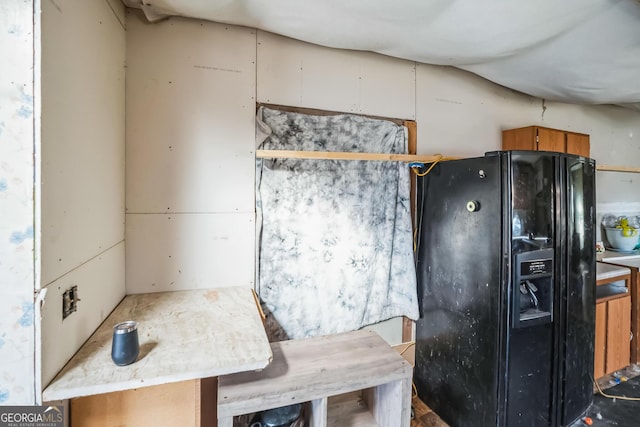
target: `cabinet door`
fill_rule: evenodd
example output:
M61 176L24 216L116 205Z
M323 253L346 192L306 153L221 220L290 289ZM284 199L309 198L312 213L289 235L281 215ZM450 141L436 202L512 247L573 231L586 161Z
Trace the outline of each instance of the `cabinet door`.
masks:
M586 157L590 157L590 140L589 135L579 134L568 132L566 135L566 152L570 154L574 154Z
M542 151L565 152L566 145L565 140L565 132L560 130L551 129L545 128L537 128L537 150Z
M211 402L217 402L217 377L191 380L87 396L71 399L70 404L71 420L70 427L97 426L181 426L200 427L216 425L216 404Z
M626 297L607 301L606 361L605 366L606 373L610 373L625 367L630 364L630 340L631 318L631 304L630 297Z
M605 362L606 340L606 328L607 302L596 304L595 331L594 358L594 378L597 379L601 377L605 374Z
M532 126L527 127L505 130L502 133L502 150L537 150L536 137L536 127Z

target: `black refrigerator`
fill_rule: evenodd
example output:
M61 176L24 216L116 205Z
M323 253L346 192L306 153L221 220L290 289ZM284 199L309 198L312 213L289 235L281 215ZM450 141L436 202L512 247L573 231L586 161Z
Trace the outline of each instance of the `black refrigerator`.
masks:
M517 426L566 426L582 416L592 401L595 303L595 163L592 159L560 153L529 151L501 151L488 153L483 157L440 162L426 175L418 178L417 255L418 292L421 312L416 325L416 348L414 378L419 397L452 427Z

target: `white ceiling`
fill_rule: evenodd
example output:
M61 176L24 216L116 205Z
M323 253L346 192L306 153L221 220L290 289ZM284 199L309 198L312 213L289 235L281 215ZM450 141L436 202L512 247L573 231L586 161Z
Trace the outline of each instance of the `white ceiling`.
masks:
M169 15L177 15L256 28L324 46L370 51L429 64L450 65L472 72L501 85L544 99L583 104L619 104L640 110L640 0L483 0L314 0L123 0L127 6L142 8L149 20L153 21Z

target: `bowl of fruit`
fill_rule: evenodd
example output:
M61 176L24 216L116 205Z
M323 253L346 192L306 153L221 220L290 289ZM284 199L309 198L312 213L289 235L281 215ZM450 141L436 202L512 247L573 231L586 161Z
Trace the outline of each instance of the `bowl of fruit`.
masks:
M639 243L639 236L638 229L630 225L628 219L624 217L619 218L614 227L605 227L606 238L611 248L618 251L625 251L625 252L634 250Z

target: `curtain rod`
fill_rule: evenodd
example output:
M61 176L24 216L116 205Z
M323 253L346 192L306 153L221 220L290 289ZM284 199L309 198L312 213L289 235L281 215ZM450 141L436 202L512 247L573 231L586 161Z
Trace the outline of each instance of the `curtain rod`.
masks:
M422 155L404 154L382 153L335 152L306 151L288 150L256 150L256 158L277 159L303 159L326 160L353 160L376 161L396 161L407 162L430 163L438 161L455 160L457 157L447 157L440 155Z

